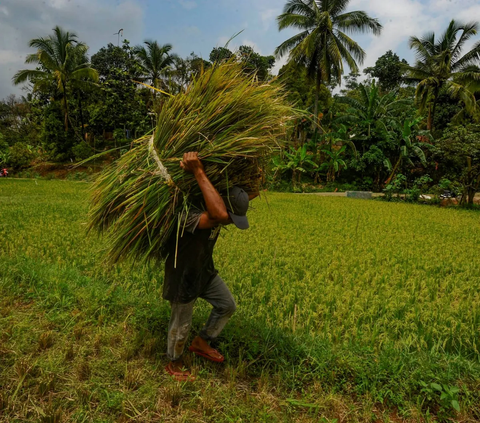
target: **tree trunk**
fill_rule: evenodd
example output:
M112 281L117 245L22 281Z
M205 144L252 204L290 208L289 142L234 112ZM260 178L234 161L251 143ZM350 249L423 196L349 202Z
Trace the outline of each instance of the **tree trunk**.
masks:
M68 102L66 90L66 86L64 82L62 82L63 91L64 111L64 120L65 132L69 131L68 130Z
M78 101L79 103L79 110L81 126L81 132L83 140L86 141L85 134L84 122L83 115L83 110L82 106L81 93L79 93Z
M433 121L432 116L432 106L430 102L429 107L427 122L427 130L431 131L432 129L432 125Z
M402 157L401 154L395 165L389 177L385 183L387 185L389 184L395 175L399 166L401 162Z
M318 126L318 111L319 93L320 89L321 71L319 70L317 71L316 84L315 96L314 111L314 121Z
M374 187L378 190L380 189L380 182L381 172L382 171L378 170L376 179L374 183Z
M468 190L468 203L469 205L473 205L474 203L474 199L476 192L475 188L471 186L470 186Z
M431 131L434 131L434 120L436 109L436 102L437 104L436 97L437 97L435 94L435 100L434 98L432 108L431 125Z
M319 105L319 97L320 89L322 81L322 76L320 68L317 72L316 79L315 99L314 108L314 124L313 129L314 127L315 133L319 129L321 134L323 134L323 131L320 126L319 121L319 115L318 117L319 111L318 109Z
M427 128L430 132L434 130L434 119L436 110L436 106L439 89L435 89L433 99L430 103L429 106L429 114L427 124Z

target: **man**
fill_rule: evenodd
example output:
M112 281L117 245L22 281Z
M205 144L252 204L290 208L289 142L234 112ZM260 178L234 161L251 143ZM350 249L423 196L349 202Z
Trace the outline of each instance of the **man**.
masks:
M171 303L171 316L168 332L168 356L170 361L165 370L179 381L194 380L189 370L184 367L182 356L191 325L194 304L197 298L202 298L210 303L213 307L211 314L198 336L194 338L189 350L213 362L223 362L224 357L209 345L220 333L236 308L234 299L228 288L215 269L212 256L221 226L233 223L240 229L247 229L249 226L246 214L249 202L249 195L239 187L233 187L224 201L206 175L204 168L196 152L185 153L180 165L185 171L193 174L202 192L207 211L191 210L180 218L179 233L172 236L169 252L165 265L165 275L163 297Z

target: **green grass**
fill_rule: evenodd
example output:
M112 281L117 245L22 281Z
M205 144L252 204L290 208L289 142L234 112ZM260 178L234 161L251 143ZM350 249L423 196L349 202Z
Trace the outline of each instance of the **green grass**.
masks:
M227 356L225 365L210 364L187 355L199 379L193 384L177 384L164 373L169 306L161 298L163 271L161 265L140 266L127 262L112 268L102 265L102 239L84 234L89 184L63 181L0 181L0 421L91 422L138 421L234 422L241 421L418 421L480 419L480 369L478 348L480 340L480 285L479 267L480 221L478 212L310 195L270 194L266 200L256 200L250 214L250 231L226 230L216 249L216 266L236 297L238 309L216 345ZM200 300L195 311L192 335L201 327L210 310Z

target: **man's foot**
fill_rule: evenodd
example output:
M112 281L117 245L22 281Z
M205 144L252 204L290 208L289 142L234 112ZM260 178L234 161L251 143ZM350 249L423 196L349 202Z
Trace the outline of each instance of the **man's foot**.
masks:
M219 362L219 363L224 361L224 357L215 349L210 346L204 339L197 335L192 342L191 346L189 347L189 351L193 352L197 355L201 356L211 361L215 362Z
M182 382L189 381L191 382L195 380L195 378L187 368L185 368L182 361L178 360L179 361L170 361L165 368L168 373L173 376L175 380Z

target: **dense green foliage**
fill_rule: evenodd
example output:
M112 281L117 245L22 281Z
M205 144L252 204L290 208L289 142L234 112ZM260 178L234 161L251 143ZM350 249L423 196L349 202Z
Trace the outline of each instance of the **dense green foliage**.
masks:
M476 192L478 192L480 185L480 125L472 125L465 127L462 126L451 128L445 131L443 136L438 142L437 156L444 163L447 169L447 177L453 180L460 181L463 187L463 194L462 201L472 204Z
M366 68L364 69L364 73L369 75L374 78L378 78L381 89L385 92L392 91L399 88L404 82L404 78L402 65L409 65L405 59L400 60L399 56L390 50L387 53L377 59L375 66Z
M58 25L54 30L54 34L47 37L30 40L30 47L36 48L37 52L27 56L26 63L37 63L41 69L31 70L20 70L13 76L13 82L17 85L29 81L33 83L35 90L46 91L53 90L52 94L60 96L64 117L65 130L67 131L70 124L68 99L72 95L74 88L78 90L90 82L99 80L97 70L91 68L86 55L88 48L84 43L78 42L76 34L63 31Z
M390 421L400 417L410 422L426 419L478 420L480 416L478 345L479 337L477 249L480 234L476 212L341 198L276 194L255 201L255 209L250 212L251 230L226 229L216 249L215 263L237 299L238 309L217 345L227 358L224 366L191 359L199 380L191 386L179 386L164 373L168 303L161 300L162 266L127 263L113 267L104 266L100 259L105 241L85 234L88 184L62 181L0 181L2 216L0 227L0 334L0 406L8 421L35 419L61 410L68 421L116 421L131 415L145 422L183 417L187 421L238 421L321 421L321 417L341 420L348 409L349 421ZM194 330L198 330L207 317L209 305L199 301L194 317ZM458 401L460 413L451 402Z
M418 83L415 96L421 113L428 109L428 116L427 128L432 131L438 96L442 93L448 94L452 98L462 103L466 112L471 115L475 112L477 107L475 93L480 87L480 68L478 64L480 57L480 43L476 43L468 52L462 55L462 50L468 40L478 32L478 23L474 22L462 24L452 20L444 34L436 40L435 33L428 33L422 39L414 36L410 40L410 47L416 51L417 60L414 66L405 66L408 80Z

